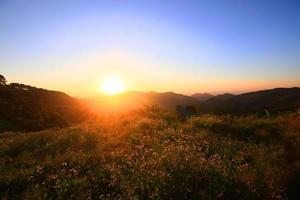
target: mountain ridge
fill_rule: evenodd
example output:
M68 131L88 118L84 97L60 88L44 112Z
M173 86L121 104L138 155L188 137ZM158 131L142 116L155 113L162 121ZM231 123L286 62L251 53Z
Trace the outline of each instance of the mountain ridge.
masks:
M278 88L249 92L237 95L227 94L222 95L218 95L210 99L204 103L200 106L202 111L206 112L223 113L231 113L254 112L260 112L265 110L269 110L277 112L282 111L296 110L296 109L300 108L300 87L293 87L291 88Z
M194 94L190 96L173 92L158 92L152 91L148 92L130 91L111 96L99 95L94 99L82 99L72 97L62 92L43 89L16 83L12 83L8 85L1 85L0 90L0 132L2 127L6 127L2 124L13 124L17 127L28 130L36 130L58 126L62 126L81 121L88 116L103 115L106 113L115 113L143 108L145 106L156 105L163 109L175 112L178 105L188 106L193 106L197 109L198 113L215 113L219 114L230 113L246 113L265 112L266 109L271 112L292 111L300 109L300 87L284 88L277 88L265 90L254 91L236 95L227 93L219 95L213 96L206 93L197 93L210 98L205 100L196 98Z

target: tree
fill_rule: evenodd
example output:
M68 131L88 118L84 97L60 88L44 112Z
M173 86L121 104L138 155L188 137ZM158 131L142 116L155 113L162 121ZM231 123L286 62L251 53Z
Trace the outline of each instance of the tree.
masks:
M6 85L6 81L7 82L4 76L0 74L0 85Z

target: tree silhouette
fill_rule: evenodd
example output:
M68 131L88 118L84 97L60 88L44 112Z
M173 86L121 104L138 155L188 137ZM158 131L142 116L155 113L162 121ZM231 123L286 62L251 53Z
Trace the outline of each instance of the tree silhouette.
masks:
M7 82L4 76L0 74L0 85L6 85L6 81Z

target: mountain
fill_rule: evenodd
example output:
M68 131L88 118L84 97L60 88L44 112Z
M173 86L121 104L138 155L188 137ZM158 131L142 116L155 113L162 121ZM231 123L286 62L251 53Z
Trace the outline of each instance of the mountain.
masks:
M55 127L64 126L80 122L92 116L102 116L107 113L114 113L142 108L146 106L156 105L163 109L175 111L177 105L192 105L196 106L198 111L210 113L239 113L262 112L266 110L273 112L295 110L300 108L300 88L278 88L246 93L238 95L229 94L225 94L214 96L207 94L196 94L192 96L188 96L171 92L157 93L159 92L137 92L131 91L111 96L106 96L102 95L92 100L86 100L73 98L62 92L47 90L17 83L12 83L8 85L0 85L0 132L6 130L38 130Z
M117 95L109 96L105 96L103 95L96 97L98 106L98 109L111 111L118 111L134 109L142 108L146 105L156 105L164 109L175 110L177 105L198 105L199 101L195 98L188 96L171 92L157 93L159 92L145 92L129 91Z
M172 92L159 93L157 92L135 92L131 91L112 96L104 96L102 95L97 97L97 101L95 101L93 110L99 109L98 113L125 111L128 110L141 108L147 105L157 105L162 108L173 111L175 110L177 105L192 105L196 106L199 112L218 113L238 113L261 112L265 112L266 109L270 112L274 112L294 110L300 108L300 88L294 87L296 88L277 88L268 90L264 90L236 95L227 93L220 95L213 96L208 94L197 94L190 96L179 94ZM209 98L206 101L205 98Z
M196 99L200 102L204 102L213 97L215 96L207 93L196 93L190 96Z
M27 85L15 83L12 83L8 85L0 85L0 131L13 129L20 130L41 130L41 129L68 125L83 120L88 113L83 103L76 99L69 96L62 92L48 90L37 88Z
M211 98L199 106L199 109L204 112L223 113L233 113L256 112L264 112L264 110L272 111L273 112L295 110L300 108L300 88L295 87L293 88L277 88L268 90L264 90L253 92L246 93L238 95L228 94L218 95Z
M180 94L179 94L172 92L159 93L155 92L151 92L147 94L147 95L150 101L154 104L167 108L174 108L178 105L195 105L199 104L199 101L196 99L195 98Z

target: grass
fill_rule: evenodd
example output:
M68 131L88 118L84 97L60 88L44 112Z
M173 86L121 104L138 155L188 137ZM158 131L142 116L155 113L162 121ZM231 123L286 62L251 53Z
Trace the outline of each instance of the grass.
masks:
M300 177L300 116L295 114L284 114L267 118L250 115L241 117L206 115L191 118L185 121L181 121L159 110L147 110L126 115L96 120L61 129L55 129L26 133L8 132L0 135L0 196L4 199L150 199L297 199Z

